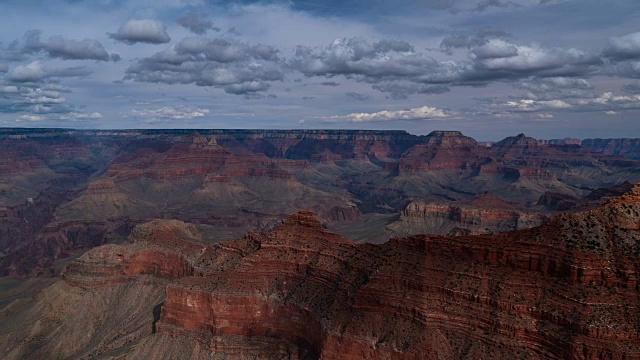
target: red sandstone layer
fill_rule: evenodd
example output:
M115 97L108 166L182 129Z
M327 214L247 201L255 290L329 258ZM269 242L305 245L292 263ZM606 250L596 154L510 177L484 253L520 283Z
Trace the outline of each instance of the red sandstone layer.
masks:
M193 339L209 353L239 355L245 343L248 355L268 358L284 352L295 358L353 359L358 358L469 358L640 359L640 276L640 185L596 210L557 216L547 224L530 229L489 236L417 236L393 239L383 245L357 245L324 229L320 221L307 211L294 214L271 232L248 234L244 239L212 246L199 245L196 234L184 224L163 222L150 223L134 231L133 245L94 249L66 270L66 281L85 286L106 285L110 280L145 274L175 279L168 285L157 328L160 334ZM262 343L262 350L255 350Z

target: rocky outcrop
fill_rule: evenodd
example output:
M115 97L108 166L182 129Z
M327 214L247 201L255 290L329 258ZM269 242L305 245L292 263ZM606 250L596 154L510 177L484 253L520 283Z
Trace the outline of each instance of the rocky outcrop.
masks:
M175 221L155 221L135 228L127 245L93 249L64 270L64 282L85 291L113 294L125 284L139 288L141 279L164 279L167 285L157 318L149 311L147 333L129 337L136 346L94 346L94 355L116 350L125 357L155 354L157 358L222 356L244 358L352 359L357 358L461 358L630 359L640 359L640 311L640 186L594 210L560 215L538 227L493 235L452 237L429 235L395 238L383 245L355 244L323 228L322 223L309 211L293 214L272 231L247 234L243 239L212 245L203 245L194 227ZM74 346L87 353L92 335ZM66 329L78 331L84 325L61 322ZM12 359L29 353L29 347L13 353Z
M33 239L18 243L9 249L0 263L0 274L4 276L9 275L53 275L55 271L52 266L54 261L68 257L77 251L94 248L127 236L133 222L127 218L98 221L82 221L52 222L43 227Z
M237 351L237 337L247 337L259 342L276 337L289 352L302 358L409 357L432 352L444 358L477 358L491 352L497 358L528 357L567 358L582 356L587 358L618 357L637 358L640 354L635 346L640 339L635 309L638 305L638 255L625 246L638 235L640 189L598 210L557 218L548 225L520 232L494 236L450 238L422 236L395 240L380 246L366 245L356 246L323 230L319 222L306 212L294 215L271 233L249 235L261 245L259 250L242 258L232 272L212 273L210 277L187 277L168 287L158 331L176 336L194 336L212 351ZM566 236L579 235L582 228L591 228L596 222L592 239L599 239L601 251L587 240L573 246ZM632 232L609 237L599 227Z
M538 140L539 144L550 145L581 145L582 140L575 138L565 138L561 139L542 139Z
M516 157L539 152L543 148L536 139L529 137L522 133L516 136L508 137L492 145L492 149L497 153L504 156Z
M483 194L470 201L458 203L426 203L418 201L413 201L401 212L399 220L386 227L398 234L408 234L423 233L448 235L469 235L488 234L505 231L530 228L541 224L549 219L542 213L519 211L513 206L489 194Z
M274 158L307 159L321 160L329 158L333 160L371 157L380 158L397 158L412 145L420 142L420 137L409 134L403 131L336 130L316 130L274 131L265 130L227 131L215 131L210 131L222 145L235 151L248 150L255 153L261 153Z
M549 209L559 211L567 211L576 207L578 204L579 199L570 195L560 193L550 192L545 192L540 198L537 203L537 205L541 205Z
M586 139L581 142L581 146L605 155L621 155L633 159L640 160L640 139L635 138L613 139Z
M550 210L558 211L583 210L594 208L605 203L614 197L620 196L632 189L633 185L626 181L613 187L599 188L592 191L587 195L581 198L578 198L570 195L552 192L547 192L541 196L536 205L541 205Z
M418 171L456 169L461 169L468 166L478 158L477 150L478 146L477 142L472 138L464 136L458 131L434 131L428 135L421 143L414 146L403 155L399 161L399 166L400 174Z

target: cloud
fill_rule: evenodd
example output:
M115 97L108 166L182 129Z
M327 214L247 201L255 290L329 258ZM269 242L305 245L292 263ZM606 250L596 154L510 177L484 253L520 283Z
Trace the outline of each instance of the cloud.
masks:
M139 117L153 119L169 119L178 120L202 117L206 116L210 112L209 109L186 106L177 106L173 107L169 106L168 107L164 107L152 109L143 109L139 110L135 109L131 111L134 116Z
M29 30L23 37L24 42L23 51L26 53L44 52L53 58L58 58L66 60L87 60L108 61L113 59L99 41L93 39L73 40L66 39L61 36L52 36L44 43L40 41L41 30Z
M224 87L225 92L230 93L228 94L242 95L250 93L254 93L262 91L266 91L270 86L268 83L256 81L251 81L247 82L244 82L236 84L231 84Z
M597 111L602 110L613 110L636 109L640 109L640 95L616 95L612 92L605 92L595 98L579 99L575 100L575 104L583 107L583 109L588 109Z
M325 48L315 49L303 46L297 46L295 58L290 62L293 67L308 76L321 76L354 75L376 77L416 75L420 74L420 58L415 56L414 49L409 43L398 41L379 41L371 44L366 39L352 38L350 39L337 39Z
M508 113L530 113L541 112L541 114L551 111L595 112L613 112L617 113L627 110L640 110L640 95L617 95L612 92L605 92L599 95L594 94L590 97L545 100L523 99L504 102L494 99L485 99L485 105L480 106L488 106L488 113L494 115Z
M333 81L323 81L325 82L321 82L320 85L325 86L327 86L336 87L340 85L340 83Z
M179 42L175 49L177 53L183 54L187 56L204 56L207 60L224 63L245 60L250 58L262 60L278 60L278 50L274 47L262 45L256 45L250 46L242 43L234 42L219 38L215 39L208 39L192 37L188 37Z
M546 120L555 118L554 117L554 115L545 113L540 113L535 115L536 118Z
M518 81L513 85L517 88L526 91L526 96L531 99L538 100L566 99L575 98L594 97L593 86L586 79L563 77L551 77L548 78L525 80Z
M214 27L212 22L206 15L193 13L182 16L175 21L183 27L188 29L195 34L200 35L206 34L209 30L213 30L219 32L221 28Z
M24 122L22 121L31 122L38 122L44 120L44 118L43 116L33 115L22 115L17 118L16 122Z
M98 112L89 113L77 112L69 112L67 113L43 113L47 115L45 116L41 115L27 114L20 115L15 121L15 123L35 123L47 121L62 122L60 121L69 122L81 121L90 120L98 120L103 119L103 115Z
M83 67L51 68L47 68L39 61L34 61L28 64L18 66L9 72L6 77L7 80L18 83L23 82L38 82L46 79L59 77L80 77L89 75L91 73Z
M104 116L100 113L99 112L87 113L73 112L72 112L58 116L60 120L98 120L103 119Z
M537 45L525 46L516 45L500 40L491 40L487 43L470 51L475 58L474 68L475 72L484 75L492 75L496 78L515 78L528 76L551 77L560 77L564 76L571 77L595 73L603 61L598 57L573 48L566 49L562 48L545 49Z
M7 85L0 85L0 113L29 113L33 115L52 114L62 114L76 111L74 107L68 104L63 94L71 92L70 89L55 83L37 82L17 82Z
M396 99L405 99L409 97L409 95L416 94L440 94L450 91L449 87L442 85L429 85L403 80L397 80L393 81L385 81L372 85L373 88L382 92L389 93L391 98Z
M21 65L15 68L7 74L7 79L14 82L30 82L39 81L44 79L48 76L42 65L39 61L35 61L25 65Z
M166 30L166 28L162 22L151 19L131 19L120 26L116 33L108 33L109 38L130 45L138 43L159 44L168 43L171 39Z
M28 59L28 55L23 52L18 46L18 42L15 41L8 45L4 47L0 46L0 62L7 62L0 65L4 68L8 68L8 64L5 63L24 61Z
M7 94L12 94L19 93L19 88L16 86L12 85L10 86L0 86L0 94L4 93Z
M292 68L298 70L308 77L325 77L344 76L358 81L371 83L378 90L391 92L399 90L398 97L402 97L411 92L415 93L426 88L422 87L412 87L405 84L398 85L397 81L405 81L424 84L435 83L447 83L453 81L459 71L457 63L451 62L439 62L434 59L417 52L411 44L401 41L382 40L372 43L364 39L356 38L349 39L337 39L324 48L313 48L302 46L297 47L295 57L288 62ZM391 85L392 80L397 83Z
M474 46L484 45L487 40L482 36L471 36L460 34L452 34L447 36L441 41L440 46L441 51L449 55L452 54L454 49L466 48L470 48Z
M516 5L515 4L511 2L498 0L483 0L478 3L473 9L473 11L481 12L493 7L500 8L504 8L512 6Z
M125 79L143 82L174 84L193 84L201 86L222 88L228 94L245 95L265 91L270 87L269 82L276 81L282 81L284 77L281 61L277 55L278 50L272 47L263 45L251 45L222 39L188 38L182 40L176 45L138 61L127 69Z
M354 113L342 116L334 116L325 118L325 122L343 122L343 121L355 123L389 121L400 121L423 120L443 119L448 117L443 110L427 106L406 110L382 111L371 113Z
M370 95L369 97L368 95L355 92L346 92L345 94L346 96L358 101L366 101L370 99Z
M627 93L636 94L640 94L640 82L635 82L637 83L631 83L623 85L621 89L625 92Z
M509 101L503 105L513 111L524 112L531 112L545 110L563 109L567 109L572 107L572 105L562 100L547 100L539 101L528 99L525 99L517 101Z
M519 51L518 47L503 40L499 39L490 39L492 40L487 40L483 43L478 45L473 48L472 54L474 58L479 60L514 57L519 55Z
M604 50L603 55L617 61L637 59L640 59L640 32L635 32L618 37L614 37L610 39L608 47Z
M404 98L412 94L430 94L447 92L449 86L483 86L496 81L512 81L534 78L587 76L597 73L603 61L598 57L573 48L543 48L537 45L526 46L513 44L501 39L488 39L477 42L481 45L474 46L470 42L469 59L465 61L444 60L440 61L415 50L414 46L406 42L385 40L372 43L364 39L352 38L350 39L337 39L327 46L322 48L298 47L294 58L289 61L290 66L308 77L329 77L342 76L362 82L370 83L374 89L390 93L392 98Z

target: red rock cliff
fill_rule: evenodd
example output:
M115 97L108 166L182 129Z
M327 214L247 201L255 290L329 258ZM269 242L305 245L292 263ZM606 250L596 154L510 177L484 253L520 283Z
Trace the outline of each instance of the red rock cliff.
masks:
M208 247L197 243L194 234L175 224L153 223L133 232L144 240L125 246L128 266L117 267L115 278L147 273L176 279L168 285L157 333L194 339L209 352L237 357L269 357L284 353L293 358L351 359L362 358L455 358L640 359L640 281L640 186L635 186L630 192L595 210L557 216L544 226L490 236L454 237L424 235L394 239L383 245L355 244L325 229L310 211L294 214L271 232L249 234L243 239ZM86 273L83 262L93 265L92 275L112 279L118 252L105 248L94 250L66 270L65 278L73 284L77 273ZM148 249L176 255L185 262L171 262Z

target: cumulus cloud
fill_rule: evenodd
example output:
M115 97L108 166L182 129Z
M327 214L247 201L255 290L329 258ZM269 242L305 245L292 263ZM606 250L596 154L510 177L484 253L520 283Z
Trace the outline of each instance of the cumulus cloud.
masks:
M325 118L325 122L347 122L358 123L384 121L397 121L426 120L443 119L448 117L443 110L428 106L423 106L423 107L406 110L384 111L369 113L353 113L342 116L334 116Z
M74 107L68 104L66 99L63 94L71 92L71 90L57 83L37 82L16 82L5 85L0 85L0 113L14 113L35 115L52 114L63 114L71 112L78 112Z
M493 40L482 46L473 49L472 54L476 60L474 65L475 71L485 75L490 74L498 78L515 78L527 76L552 77L570 76L570 77L595 73L603 61L598 57L573 48L566 49L562 48L556 48L546 49L536 45L528 46L519 46L500 40Z
M451 55L455 49L466 48L470 48L476 46L484 45L487 41L484 36L470 36L462 34L452 34L443 38L440 44L440 50L447 54Z
M519 89L526 91L526 96L531 99L538 100L564 99L573 98L593 97L593 86L585 79L579 78L559 77L552 77L550 78L520 80L513 85Z
M173 107L170 106L164 107L152 109L139 109L141 110L134 109L131 111L134 116L151 119L172 119L176 120L196 118L206 116L210 112L209 109L186 106L177 106Z
M544 110L563 109L567 109L572 107L572 105L562 100L547 100L539 101L528 99L523 99L518 101L510 101L505 103L504 106L514 111L529 112Z
M517 56L519 53L518 48L514 45L503 40L499 39L492 39L484 42L484 43L474 47L472 53L475 59L482 60L488 59L503 58L508 58Z
M356 38L349 39L336 39L326 47L318 49L302 46L297 47L295 56L290 62L290 66L309 77L318 76L326 77L345 76L356 80L373 84L378 84L377 89L383 91L401 90L401 96L413 90L412 87L387 84L381 82L400 81L406 81L425 84L434 83L447 83L455 80L456 74L460 72L459 65L453 62L439 62L434 59L416 51L411 44L401 41L384 40L372 43L364 39ZM416 91L425 88L415 88Z
M199 86L216 87L221 88L229 94L242 95L253 94L267 90L270 82L284 80L284 75L281 66L281 61L277 55L278 50L272 47L263 45L252 45L220 39L188 38L182 40L178 44L146 58L140 60L127 69L125 79L143 82L174 84L194 84Z
M100 113L99 112L87 113L75 112L72 112L58 116L60 120L98 120L103 119L104 116Z
M7 79L11 81L18 82L28 82L39 81L47 77L47 74L44 70L42 65L39 61L35 61L25 65L21 65L15 68L8 74Z
M225 92L230 93L228 94L242 95L250 93L254 93L264 91L265 91L271 86L267 83L258 81L251 81L247 82L239 83L235 84L231 84L224 87Z
M111 56L99 41L92 39L74 40L65 38L61 36L52 36L46 42L42 42L40 38L42 32L39 30L31 30L24 34L23 40L24 42L23 51L26 53L44 52L53 58L58 58L66 60L89 60L106 61L113 60Z
M120 26L116 33L108 33L109 37L117 41L130 45L138 43L159 44L168 43L171 39L167 32L164 24L158 20L148 19L131 19Z
M34 123L47 121L62 122L71 122L93 120L99 120L103 118L102 114L98 112L88 113L72 111L66 113L44 112L41 114L24 114L19 116L15 121L15 123Z
M31 122L38 122L44 120L44 118L43 116L33 115L22 115L17 118L16 122L24 122L22 121Z
M195 34L200 35L206 34L209 30L213 30L219 32L221 28L214 27L212 22L206 15L193 13L182 16L175 21L183 27L188 29Z
M19 88L16 86L14 85L10 85L12 86L0 86L0 95L1 93L10 94L14 94L19 92Z
M640 59L640 32L636 32L617 37L611 38L608 46L602 54L607 57L617 60L625 60Z
M494 115L508 113L536 113L538 117L549 112L558 111L591 112L612 112L617 113L627 110L640 110L640 95L617 95L612 92L606 92L599 94L594 94L589 97L546 100L523 99L504 102L499 101L495 99L485 99L485 105L480 106L487 105L489 110L486 112Z
M20 65L13 69L7 74L6 79L12 82L37 82L51 78L74 77L80 77L89 75L91 73L83 67L51 68L47 68L39 61L34 61L25 65Z
M640 105L640 95L616 95L612 92L603 92L600 96L593 98L581 99L577 99L575 103L584 107L589 107L598 110L605 106L611 109L637 109Z
M554 115L546 113L539 113L541 114L536 114L535 117L539 119L546 120L553 119L554 117Z
M602 63L600 58L572 48L543 48L537 45L516 45L501 39L489 39L478 41L478 45L464 44L470 46L469 59L465 61L444 60L439 61L416 50L411 44L400 41L380 41L372 43L364 39L353 38L349 39L337 39L324 48L314 48L299 46L293 59L289 62L291 67L310 77L318 76L327 77L343 76L372 84L373 88L385 92L389 92L393 98L404 98L412 94L430 94L447 92L449 86L482 86L495 81L512 81L531 78L566 77L588 76L597 72Z
M291 62L292 66L308 76L315 76L358 75L376 77L412 75L417 75L421 73L421 58L416 56L413 46L408 43L400 41L382 41L371 43L364 39L356 38L349 39L336 39L325 48L315 49L304 46L298 46L296 50L296 56Z
M245 44L232 42L222 39L207 39L192 37L186 37L176 46L175 51L186 56L203 56L208 60L225 63L243 60L250 58L264 60L278 60L277 54L278 50L272 46L258 45L250 46Z
M73 40L67 40L60 36L54 36L49 39L44 48L48 52L50 56L65 59L86 59L107 61L111 58L100 42L93 39L84 39L79 41Z

